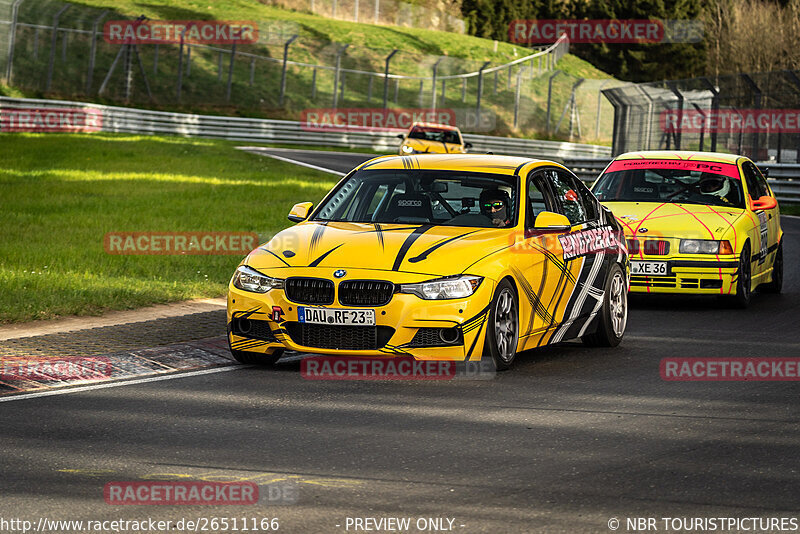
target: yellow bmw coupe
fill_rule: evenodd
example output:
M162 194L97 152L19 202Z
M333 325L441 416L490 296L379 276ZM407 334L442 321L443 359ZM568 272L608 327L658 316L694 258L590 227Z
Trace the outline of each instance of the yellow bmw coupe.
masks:
M778 203L766 180L756 165L746 157L714 153L662 151L624 153L611 162L592 187L592 191L603 204L610 208L624 227L631 259L630 291L635 292L658 293L685 293L722 295L742 307L748 305L753 289L780 293L783 279L782 233Z
M402 140L399 150L399 155L430 154L453 154L466 153L472 144L463 140L460 130L456 127L442 124L428 123L414 123L407 133L397 135Z
M315 208L310 202L295 204L288 217L296 223L253 251L240 263L228 287L228 338L233 356L242 363L275 363L285 349L304 352L375 357L411 356L419 360L467 361L490 357L498 369L509 368L518 351L580 337L588 345L616 346L623 337L627 318L628 260L620 225L571 171L556 163L515 157L480 155L433 155L422 157L383 156L364 163L345 176Z

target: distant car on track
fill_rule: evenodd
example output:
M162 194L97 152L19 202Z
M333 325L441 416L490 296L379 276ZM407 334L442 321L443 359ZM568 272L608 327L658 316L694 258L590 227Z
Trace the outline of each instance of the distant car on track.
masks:
M288 218L297 223L249 254L237 268L228 289L228 337L233 357L244 363L274 363L284 350L377 357L410 356L420 360L476 360L490 356L500 370L509 367L519 351L579 337L588 345L616 346L623 337L627 318L627 258L620 225L571 172L557 163L516 157L477 155L433 155L424 157L388 156L372 159L350 172L313 210L310 202L295 204Z
M760 288L765 291L781 292L783 276L782 233L778 203L766 180L756 165L746 157L725 154L678 151L650 151L622 154L613 160L593 185L592 190L598 199L612 210L624 227L631 259L631 291L651 293L686 293L723 295L741 306L748 305L753 290Z
M429 154L451 154L466 153L468 149L472 147L471 143L465 143L458 127L441 124L429 123L414 123L407 133L398 135L402 140L398 155Z

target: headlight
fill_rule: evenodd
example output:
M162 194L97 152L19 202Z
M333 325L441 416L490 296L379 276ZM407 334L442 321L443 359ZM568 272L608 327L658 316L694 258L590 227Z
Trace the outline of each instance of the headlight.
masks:
M284 281L280 279L269 277L249 267L243 265L238 267L232 278L232 282L235 287L246 291L258 293L265 293L272 289L282 289L284 286Z
M481 276L464 275L464 276L441 278L424 282L412 284L401 284L399 292L414 294L421 298L428 300L432 300L455 299L467 297L473 294L483 280Z
M725 240L721 241L713 240L705 240L683 239L680 241L679 252L683 254L732 254L733 251L729 241Z
M401 148L401 149L403 153L407 153L409 154L414 152L414 149L410 146L406 145L402 145Z

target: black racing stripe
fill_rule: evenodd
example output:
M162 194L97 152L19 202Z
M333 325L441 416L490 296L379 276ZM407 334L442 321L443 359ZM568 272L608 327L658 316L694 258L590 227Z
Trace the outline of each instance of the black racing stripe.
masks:
M320 256L316 259L310 264L309 263L309 267L317 267L321 261L334 251L344 245L340 244L335 247L329 250Z
M517 267L512 267L512 271L515 275L519 284L532 307L535 314L542 318L543 322L548 322L551 318L550 314L541 302L539 295L535 293L532 287L521 271ZM533 313L530 317L527 331L530 332L533 324Z
M412 244L425 232L433 227L433 225L424 225L417 228L411 233L407 237L401 246L398 252L391 271L398 271L401 264Z
M260 249L263 250L267 252L272 255L279 260L288 267L292 266L277 254L272 251L265 248Z
M478 231L476 230L461 235L450 238L432 246L417 256L408 260L408 261L412 263L416 263L424 260L433 252L439 248L445 245L474 233Z
M377 234L378 240L383 250L385 249L385 245L384 240L383 231L379 223L375 223L375 230Z
M466 321L461 325L462 332L465 333L470 331L481 324L485 319L485 317L489 310L491 305L491 301L489 304L474 316Z
M465 361L469 361L477 343L478 339L480 338L483 326L486 322L482 322L476 335L464 360Z
M244 312L236 312L233 314L233 318L248 318L252 315L257 312L262 308L260 306L251 309Z
M409 230L413 230L417 228L417 226L407 226L409 227L391 228L383 228L381 227L380 231L382 232L399 231ZM372 233L376 231L376 230L372 229L374 230L368 230L357 232L358 234L367 233Z
M518 166L514 171L514 175L519 175L519 172L521 169L523 167L529 163L530 163L530 161L526 161Z
M313 252L320 240L326 228L327 222L321 222L314 230L311 237L309 249L309 253Z

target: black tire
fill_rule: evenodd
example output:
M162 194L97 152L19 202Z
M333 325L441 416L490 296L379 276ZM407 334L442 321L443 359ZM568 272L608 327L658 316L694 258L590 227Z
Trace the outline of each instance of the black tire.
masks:
M272 365L276 363L283 354L284 350L279 348L274 350L271 354L249 352L230 349L232 356L239 362L243 364L260 365Z
M783 262L782 241L778 246L773 262L772 273L772 278L770 282L761 286L760 291L767 293L781 293L783 281Z
M509 369L514 361L519 338L519 327L517 295L513 285L506 279L499 283L490 306L486 330L484 350L484 357L491 358L496 370L500 371Z
M628 304L627 306L628 288L624 273L619 264L614 263L609 270L606 277L603 305L600 314L597 318L597 329L595 333L584 335L581 339L585 345L595 347L616 347L622 340L627 322Z
M739 259L739 266L737 270L737 274L736 295L730 297L729 302L733 307L742 308L747 308L751 300L752 294L752 284L751 263L750 248L749 243L745 243Z

